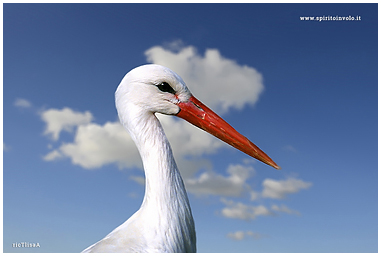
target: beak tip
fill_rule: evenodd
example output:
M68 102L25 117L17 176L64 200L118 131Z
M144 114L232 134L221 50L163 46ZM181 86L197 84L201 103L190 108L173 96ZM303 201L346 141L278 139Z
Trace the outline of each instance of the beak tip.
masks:
M274 162L267 162L267 164L276 169L279 170L282 168L279 166Z

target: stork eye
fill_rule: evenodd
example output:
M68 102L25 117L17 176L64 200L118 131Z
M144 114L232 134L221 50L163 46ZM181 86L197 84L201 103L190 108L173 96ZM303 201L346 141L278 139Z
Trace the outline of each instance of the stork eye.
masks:
M163 92L167 92L173 94L175 94L176 93L172 87L166 82L163 82L157 85L157 86L159 89L160 90Z

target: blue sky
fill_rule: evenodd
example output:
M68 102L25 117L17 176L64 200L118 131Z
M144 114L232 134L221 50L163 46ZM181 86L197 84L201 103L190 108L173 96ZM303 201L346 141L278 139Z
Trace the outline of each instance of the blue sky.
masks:
M264 150L283 168L279 171L260 163L204 134L182 121L161 117L186 184L196 225L198 252L378 252L377 97L377 4L53 4L4 4L3 152L3 252L79 252L102 238L132 215L140 206L144 194L143 173L133 145L118 123L114 102L114 92L124 75L134 67L148 63L165 64L181 75L194 95L219 113L234 127ZM360 21L301 21L300 17L359 16ZM13 248L12 243L39 243L40 248ZM202 145L186 139L191 135L202 138Z

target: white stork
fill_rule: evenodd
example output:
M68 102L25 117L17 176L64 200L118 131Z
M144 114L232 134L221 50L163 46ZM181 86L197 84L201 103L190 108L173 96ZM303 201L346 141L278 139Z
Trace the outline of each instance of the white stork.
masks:
M137 67L126 74L115 93L116 105L120 121L130 134L136 144L142 159L146 178L146 189L143 202L139 210L126 221L101 240L87 248L82 252L196 252L196 237L194 221L184 184L175 162L171 148L160 123L155 114L156 112L168 115L174 115L184 119L249 155L279 170L279 166L261 150L193 96L180 76L168 68L158 65L150 64Z

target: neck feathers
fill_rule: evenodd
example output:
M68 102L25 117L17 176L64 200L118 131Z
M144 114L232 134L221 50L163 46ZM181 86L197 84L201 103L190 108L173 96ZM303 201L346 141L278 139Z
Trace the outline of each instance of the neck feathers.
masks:
M186 191L180 174L173 156L171 148L163 129L159 121L155 115L151 113L147 113L143 118L139 116L139 122L133 129L129 129L131 134L137 145L142 158L144 168L146 177L146 190L143 202L140 210L149 212L152 222L153 228L157 228L157 232L165 232L167 246L172 247L171 250L181 252L196 252L196 239L194 223Z

